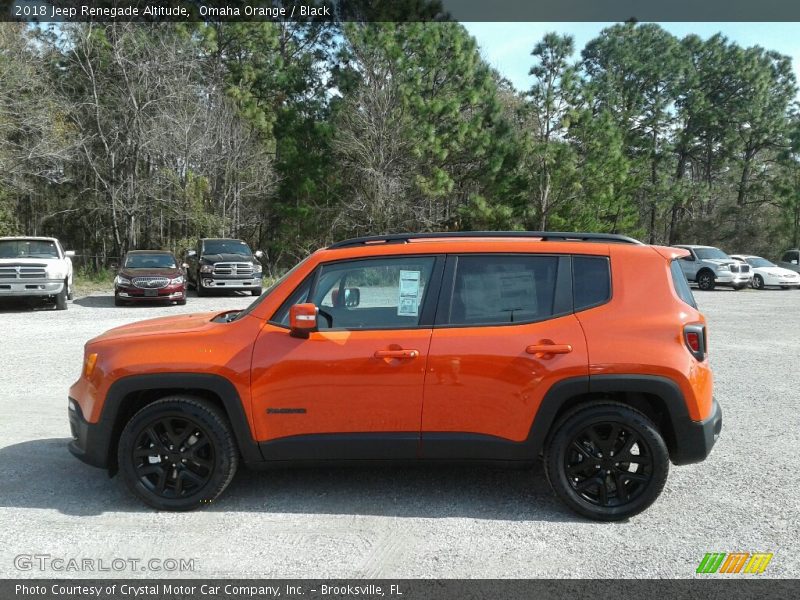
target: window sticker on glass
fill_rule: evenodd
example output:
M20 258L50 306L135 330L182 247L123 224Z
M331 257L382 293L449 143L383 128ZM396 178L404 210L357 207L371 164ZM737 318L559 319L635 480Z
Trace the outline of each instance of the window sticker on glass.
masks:
M420 292L421 271L415 271L401 270L399 280L399 292L397 316L418 316Z

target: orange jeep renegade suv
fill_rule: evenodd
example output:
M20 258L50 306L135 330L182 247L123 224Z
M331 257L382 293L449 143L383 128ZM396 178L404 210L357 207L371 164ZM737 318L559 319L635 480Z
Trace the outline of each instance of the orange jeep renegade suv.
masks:
M240 461L249 466L398 460L534 462L541 455L553 491L572 509L589 518L614 521L641 512L657 498L665 484L669 466L701 461L708 455L721 429L721 410L712 395L712 376L708 363L706 326L676 259L687 254L683 249L649 246L619 235L541 232L386 235L348 240L316 252L292 269L246 310L153 319L112 330L86 343L82 377L70 389L71 452L88 463L120 474L134 495L157 509L189 510L215 500L229 484Z

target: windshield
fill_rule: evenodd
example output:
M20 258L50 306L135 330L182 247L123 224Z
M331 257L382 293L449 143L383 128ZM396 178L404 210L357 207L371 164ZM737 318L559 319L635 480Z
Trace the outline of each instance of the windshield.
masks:
M776 265L770 261L760 257L751 257L746 259L745 261L753 267L775 267Z
M58 250L54 241L44 240L4 240L0 242L0 258L59 258Z
M203 242L203 255L218 254L233 254L245 256L251 256L252 254L251 250L247 244L238 240L207 240Z
M312 255L308 256L279 278L245 309L236 314L235 318L237 319L251 312L279 286L305 263Z
M727 254L717 248L695 248L694 250L698 258L704 260L708 259L715 260L732 260Z
M176 262L172 255L168 254L151 254L129 254L125 262L125 267L135 269L148 268L152 269L167 268L176 268Z

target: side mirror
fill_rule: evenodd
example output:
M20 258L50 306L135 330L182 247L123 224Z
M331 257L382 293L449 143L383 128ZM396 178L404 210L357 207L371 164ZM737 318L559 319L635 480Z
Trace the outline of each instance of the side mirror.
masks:
M189 264L185 262L183 263L182 263L181 267L185 270L189 269Z
M68 250L64 252L65 256L70 258L75 257L75 251L73 250Z
M332 301L334 306L340 307L351 308L358 307L360 303L360 289L356 287L344 289L344 298L340 298L339 290L332 290Z
M694 262L695 260L693 256L689 255L690 256L681 257L681 260L689 262Z
M262 250L257 250L254 254L254 256L258 259L259 259L263 258L264 254Z
M193 257L197 255L197 252L194 250L189 250L186 255L188 257Z
M310 333L317 330L317 314L318 310L316 305L312 303L295 304L290 307L290 336L302 338L308 338Z

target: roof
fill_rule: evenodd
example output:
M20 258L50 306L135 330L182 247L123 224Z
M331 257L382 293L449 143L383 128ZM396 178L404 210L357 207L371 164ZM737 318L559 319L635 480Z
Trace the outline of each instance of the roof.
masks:
M717 248L714 246L702 245L692 244L676 244L675 247L686 248Z
M477 241L518 240L548 242L598 242L643 245L640 241L623 235L602 233L584 232L517 231L468 231L464 232L408 233L380 235L356 238L341 241L328 246L329 250L359 246L368 246L392 244L404 244L435 241L442 242L455 241Z
M0 237L0 241L22 241L26 240L37 241L45 241L58 242L57 238L50 237L34 236L8 236L6 237Z

